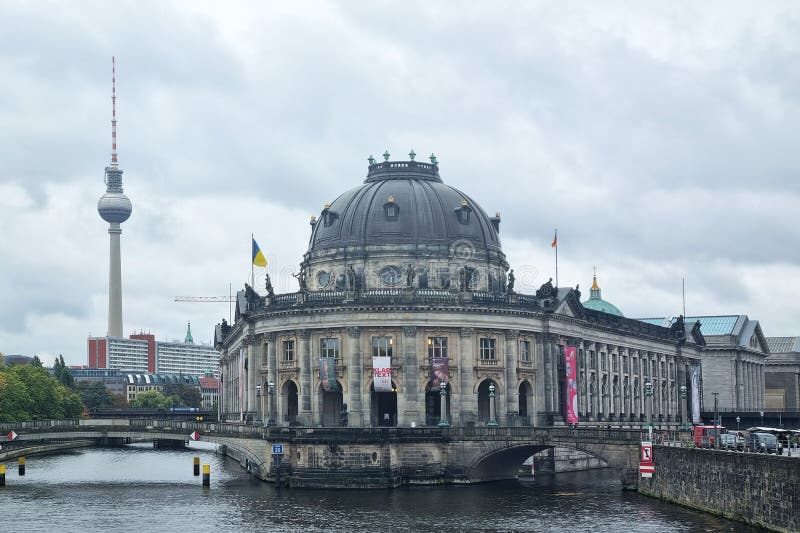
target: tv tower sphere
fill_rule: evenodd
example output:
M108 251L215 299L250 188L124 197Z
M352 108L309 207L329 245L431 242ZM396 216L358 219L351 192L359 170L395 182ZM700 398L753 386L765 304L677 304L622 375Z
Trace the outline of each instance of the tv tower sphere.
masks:
M122 171L111 167L106 167L106 173L107 191L98 201L97 210L104 221L111 223L121 223L126 221L130 216L132 212L132 204L128 197L122 192L121 179ZM119 186L114 188L109 183L113 174L119 174Z

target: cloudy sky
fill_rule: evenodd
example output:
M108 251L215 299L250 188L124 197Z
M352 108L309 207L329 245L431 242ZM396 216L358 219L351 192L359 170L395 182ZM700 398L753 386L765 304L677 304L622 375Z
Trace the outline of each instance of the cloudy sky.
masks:
M368 155L436 152L443 180L476 198L488 213L502 212L501 238L521 290L531 290L553 275L552 230L558 226L560 285L581 285L587 294L595 264L604 296L630 317L673 315L681 311L681 278L686 278L687 314L746 314L760 321L767 336L800 335L800 149L800 8L796 2L473 2L297 2L277 3L197 2L0 2L0 352L38 354L47 361L60 352L70 364L86 364L86 335L104 335L107 327L108 233L96 210L110 153L111 55L117 55L119 157L134 215L122 226L124 332L150 330L160 339L182 338L189 320L196 340L211 341L213 324L229 314L227 304L173 303L174 295L222 296L248 279L251 231L270 260L269 270L278 291L289 291L309 235L308 217L365 177Z

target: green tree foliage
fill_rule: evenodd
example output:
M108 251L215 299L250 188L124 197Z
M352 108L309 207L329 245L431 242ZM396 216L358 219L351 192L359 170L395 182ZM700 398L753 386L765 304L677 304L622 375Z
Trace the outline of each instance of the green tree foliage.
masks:
M76 388L80 398L87 410L99 408L107 408L114 407L114 397L103 383L98 381L82 381L77 383Z
M184 383L166 384L162 390L165 396L172 397L176 397L178 400L172 406L179 407L191 407L200 408L202 401L202 397L199 388L188 385Z
M161 392L156 390L149 390L137 394L135 399L129 403L131 408L150 408L152 409L167 408L171 407L171 399L169 398Z
M65 364L63 355L59 355L54 362L53 371L55 378L63 385L69 388L74 389L75 382L72 374L69 369Z
M72 418L81 416L83 407L79 396L55 379L40 365L31 364L0 368L0 421L14 421L57 418Z
M43 366L42 362L39 357L35 355L32 360L30 364L32 366L43 368Z

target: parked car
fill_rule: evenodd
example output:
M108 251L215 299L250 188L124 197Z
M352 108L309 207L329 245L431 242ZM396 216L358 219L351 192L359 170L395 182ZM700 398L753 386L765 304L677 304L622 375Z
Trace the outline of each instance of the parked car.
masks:
M760 453L779 453L779 444L776 436L766 433L753 432L747 435L745 445L746 447L746 451Z
M739 449L739 441L737 435L730 433L724 433L719 436L719 447L725 449L731 450L735 450Z

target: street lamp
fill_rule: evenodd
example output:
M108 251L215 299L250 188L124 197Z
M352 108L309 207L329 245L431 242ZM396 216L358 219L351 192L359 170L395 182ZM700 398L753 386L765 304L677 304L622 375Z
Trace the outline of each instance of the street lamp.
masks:
M447 405L447 397L446 382L443 378L440 382L440 420L438 424L440 426L449 426L449 422L447 419L447 413L446 409Z
M268 425L275 425L275 419L274 415L275 405L274 395L275 391L275 383L271 381L268 382L269 405L268 412L269 410Z
M259 410L261 414L261 419L262 425L264 420L263 411L263 400L261 392L262 388L263 387L259 384L257 385L256 386L256 395L258 399ZM256 419L258 419L258 414L257 412Z
M648 417L647 416L648 423L647 427L652 430L653 407L652 403L653 389L653 384L650 380L645 383L645 397L647 398L645 401L645 408L648 409L649 408L650 413Z
M764 411L760 411L760 418L761 422L760 423L761 427L763 427L763 423Z
M687 407L686 403L687 393L687 388L685 385L681 385L679 390L681 399L681 430L688 429L687 418Z
M736 418L737 428L737 432L738 432L740 428L739 426L741 419L738 415Z
M495 387L493 383L490 383L489 388L489 400L490 418L487 425L492 426L497 426L498 424L496 420L495 391Z

